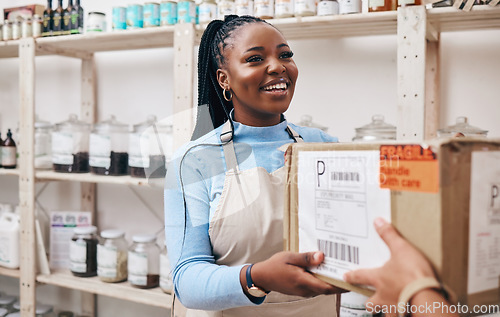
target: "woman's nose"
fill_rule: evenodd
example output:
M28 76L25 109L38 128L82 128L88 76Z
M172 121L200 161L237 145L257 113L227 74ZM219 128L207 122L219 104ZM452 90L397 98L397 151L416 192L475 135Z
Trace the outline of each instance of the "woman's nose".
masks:
M271 73L279 73L277 74L283 73L286 69L281 60L277 59L271 59L268 66L268 72Z

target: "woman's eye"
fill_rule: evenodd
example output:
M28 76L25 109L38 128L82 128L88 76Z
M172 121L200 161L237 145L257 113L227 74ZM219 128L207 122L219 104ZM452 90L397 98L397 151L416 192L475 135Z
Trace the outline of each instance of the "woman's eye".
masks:
M281 58L286 58L284 59L291 58L292 58L294 54L292 51L287 51L289 52L284 52L281 54Z
M252 62L259 62L263 60L262 57L255 55L256 56L252 56L246 59L246 61L251 63Z

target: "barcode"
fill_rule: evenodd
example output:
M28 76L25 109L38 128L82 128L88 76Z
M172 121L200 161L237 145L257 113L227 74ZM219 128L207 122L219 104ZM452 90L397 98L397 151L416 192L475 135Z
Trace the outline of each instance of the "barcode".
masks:
M336 181L359 182L360 180L360 176L358 172L331 172L331 180Z
M352 263L359 264L359 247L344 244L325 240L318 240L318 246L319 250L323 252L326 257L334 258L334 259Z

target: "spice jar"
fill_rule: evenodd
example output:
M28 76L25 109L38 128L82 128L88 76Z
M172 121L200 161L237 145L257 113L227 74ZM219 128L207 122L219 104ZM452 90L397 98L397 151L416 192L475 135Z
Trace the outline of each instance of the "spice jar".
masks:
M166 173L166 165L170 160L173 153L173 146L172 125L158 122L154 115L149 115L146 122L144 122L134 125L129 137L129 159L128 163L130 168L130 175L133 177L163 178Z
M98 238L96 234L97 228L94 226L85 226L83 227L75 227L73 236L70 243L70 249L69 253L70 261L70 269L73 275L80 277L88 277L97 275L97 252Z
M53 168L55 172L76 173L83 173L89 171L89 143L90 125L81 121L78 121L76 114L71 114L68 120L55 125L52 134L52 158Z
M392 125L385 123L383 115L373 115L371 123L355 129L356 133L355 137L353 139L354 142L367 142L379 140L395 140L397 131L396 127Z
M127 280L127 261L128 245L125 239L125 232L121 230L105 230L101 232L102 242L97 247L97 274L102 281L107 282L119 282Z
M52 146L51 141L52 125L48 122L39 120L36 117L35 126L35 142L34 146L35 160L34 159L35 168L46 169L50 169L52 166L52 161L51 150Z
M461 116L456 119L456 124L437 130L437 137L453 137L460 136L475 137L479 137L486 138L488 131L472 126L468 122L468 117Z
M159 284L159 256L160 252L159 248L156 244L156 236L149 234L139 234L132 237L133 243L129 249L128 254L128 280L132 286L145 289L157 287Z
M128 125L117 122L113 115L109 120L98 123L94 125L94 129L90 135L89 158L90 171L95 174L102 175L110 175L115 176L128 174Z
M171 294L173 290L173 282L172 278L170 262L169 262L167 250L166 245L162 250L160 254L160 285L159 285L163 292Z

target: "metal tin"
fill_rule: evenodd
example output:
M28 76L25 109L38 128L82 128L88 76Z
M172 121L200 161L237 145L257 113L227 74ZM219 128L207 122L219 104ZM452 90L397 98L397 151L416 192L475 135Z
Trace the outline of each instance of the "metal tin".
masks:
M32 36L35 38L41 37L42 36L43 26L43 22L42 17L36 14L33 16L32 31Z
M337 1L338 0L321 0L318 4L317 10L317 14L318 16L337 15L339 14L339 5Z
M125 30L127 27L127 8L123 7L113 7L112 12L112 29L115 30Z
M4 23L2 31L3 36L3 40L5 41L12 40L12 23L8 20Z
M106 30L106 18L105 13L93 11L95 12L90 12L88 13L87 26L86 31L89 32L105 32Z
M127 6L127 17L126 19L127 23L127 29L132 29L143 28L143 7L142 5L134 4L132 4Z
M254 13L254 1L252 0L235 0L235 7L236 15L240 15L238 16L245 15L253 15Z
M262 19L270 19L274 17L274 0L256 0L254 3L254 15Z
M206 24L215 19L216 19L217 15L217 5L214 0L203 0L201 4L198 7L198 23L202 24Z
M339 0L339 14L343 14L360 13L362 9L361 0Z
M177 19L178 23L195 23L196 21L196 5L194 1L188 0L182 0L184 1L179 1L177 7Z
M316 15L316 4L315 0L296 0L295 3L295 16L309 16Z
M160 25L160 6L158 3L148 2L149 3L145 3L143 12L144 20L144 27L155 27Z
M294 15L294 4L293 0L276 0L275 7L275 16L276 18L280 18L293 17Z
M160 23L162 26L167 25L173 25L177 23L177 3L173 1L165 1L160 3Z
M22 22L19 20L17 20L12 23L12 39L15 40L20 39L21 37L21 32Z
M22 21L21 32L21 37L23 38L27 38L32 37L33 33L32 21L31 18L27 17Z

